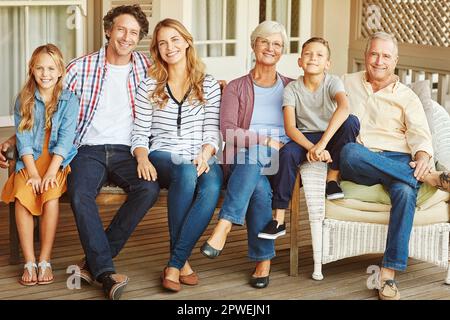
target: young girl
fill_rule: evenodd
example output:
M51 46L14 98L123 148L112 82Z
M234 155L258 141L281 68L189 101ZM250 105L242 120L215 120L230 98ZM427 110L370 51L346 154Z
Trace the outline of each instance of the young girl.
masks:
M63 90L63 81L65 73L64 63L61 51L55 45L49 44L38 47L34 52L29 63L27 80L16 101L14 111L18 156L15 171L9 178L2 192L2 200L7 203L15 201L16 222L25 262L23 275L18 282L28 287L37 284L48 284L53 282L53 272L49 263L59 215L58 199L66 191L66 178L70 171L69 163L76 154L76 149L73 144L79 105L78 100L74 94L69 91ZM33 243L33 235L34 225L33 216L40 216L41 246L38 265L36 265Z
M169 291L180 291L181 284L196 285L199 280L197 275L192 269L188 260L197 241L206 228L214 212L220 193L222 182L222 172L214 157L219 148L219 110L221 93L219 84L212 76L205 74L203 65L196 53L192 36L180 22L172 19L166 19L159 22L155 27L150 49L154 63L149 70L149 77L141 82L136 95L136 116L132 139L132 151L138 162L138 176L146 180L158 180L161 187L168 188L169 207L170 259L161 276L162 286Z

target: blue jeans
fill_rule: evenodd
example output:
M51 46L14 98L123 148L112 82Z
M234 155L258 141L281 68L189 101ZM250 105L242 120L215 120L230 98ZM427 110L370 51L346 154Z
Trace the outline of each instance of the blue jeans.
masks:
M297 175L298 166L306 160L307 150L292 140L280 149L280 167L278 173L273 177L274 192L272 205L274 209L287 209L292 195ZM360 125L358 118L352 114L348 117L327 144L326 149L329 151L333 161L329 167L334 170L339 170L340 162L340 154L343 147L348 143L355 142L359 133ZM304 133L305 137L314 144L320 141L324 132L318 132L316 133Z
M410 167L411 155L397 152L373 152L361 145L356 143L350 143L345 146L341 153L341 175L344 180L349 180L359 184L367 185L382 184L389 193L392 205L390 215L386 247L382 263L383 267L402 271L406 269L408 258L408 246L413 223L418 191L421 183L413 176L414 169Z
M112 260L120 251L137 225L155 202L159 193L159 187L157 183L143 180L138 178L136 160L131 155L129 146L121 145L99 145L97 146L83 146L78 149L78 153L70 164L72 172L68 177L68 190L71 200L71 204L79 234L80 239L90 271L95 278L107 271L115 272ZM108 227L104 231L103 226L95 200L102 186L107 180L112 182L123 189L128 195L127 199L119 209Z
M188 259L196 243L207 227L214 213L220 194L223 178L223 174L219 165L212 159L209 161L210 171L197 177L196 166L191 163L183 163L176 154L160 151L154 151L149 154L149 159L156 169L159 183L161 188L168 188L168 218L170 237L170 259L167 266L181 269Z
M231 174L228 182L226 194L222 207L219 214L219 219L224 219L229 221L234 224L243 225L245 220L247 225L248 243L248 255L251 260L256 261L271 260L275 255L275 251L274 240L264 239L258 238L258 234L272 219L272 190L270 182L267 176L263 174L263 170L271 166L273 160L278 157L278 153L274 150L263 146L252 146L244 152L239 152L235 158L245 159L245 163L236 163L230 166Z

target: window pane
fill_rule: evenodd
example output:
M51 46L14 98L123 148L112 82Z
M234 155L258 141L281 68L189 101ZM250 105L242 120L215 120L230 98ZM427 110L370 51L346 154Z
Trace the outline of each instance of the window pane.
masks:
M299 37L299 27L300 7L300 0L292 0L291 3L291 17L290 36L293 37Z
M288 1L290 0L268 0L266 5L271 6L268 8L266 8L266 16L269 20L273 20L283 24L288 30L287 23L288 19Z
M236 30L237 0L196 0L192 2L192 13L193 17L192 34L196 42L213 40L220 43L210 44L202 44L197 46L200 56L205 57L216 57L225 56L232 53L234 56L235 49L230 49L226 46L225 51L223 43L226 40L234 40L236 37ZM226 16L226 21L223 20L224 12Z
M30 15L30 37L30 53L37 47L46 43L52 43L58 46L62 52L66 63L76 57L76 30L70 18L72 11L65 6L56 6L54 7L30 7L29 11Z
M299 50L299 42L297 41L291 41L290 44L290 53L297 54L295 53L300 53Z
M227 29L226 36L227 39L235 39L236 37L236 13L237 5L236 0L228 0L227 3L227 10L226 17L227 21L226 26Z
M76 7L58 6L31 6L29 9L29 33L25 29L25 7L0 7L0 29L2 32L0 39L0 64L2 67L2 75L0 82L0 116L5 116L12 114L14 101L25 81L27 69L27 64L35 48L43 44L49 43L53 43L61 49L66 63L75 57L76 53L76 32L75 25L70 24L75 11L70 9ZM26 47L24 34L27 32L29 41L28 46L28 56L26 56Z
M222 48L222 44L210 44L208 45L208 49L207 56L210 57L218 57L223 56Z
M2 31L0 41L0 63L2 70L2 74L0 78L0 116L7 116L12 114L14 101L25 79L25 46L23 41L24 27L24 21L25 17L23 9L10 7L0 8L0 28Z
M236 54L235 47L237 46L234 44L227 44L226 47L226 56L235 56Z

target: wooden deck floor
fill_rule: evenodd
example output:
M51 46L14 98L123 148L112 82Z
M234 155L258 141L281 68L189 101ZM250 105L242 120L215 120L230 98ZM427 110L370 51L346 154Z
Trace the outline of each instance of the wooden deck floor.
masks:
M193 287L184 286L178 294L168 293L161 288L159 279L161 271L168 258L168 234L165 208L154 208L147 215L137 228L124 249L115 261L117 271L128 275L131 279L121 299L186 299L218 299L225 300L248 299L276 300L301 299L377 299L376 291L367 289L366 282L369 276L366 272L367 267L378 263L381 259L380 255L365 256L347 259L324 266L324 281L315 281L310 278L313 264L309 225L304 214L301 215L300 228L299 277L288 276L289 266L288 235L277 241L277 256L273 261L269 288L257 291L248 285L248 277L255 265L247 259L246 232L244 228L235 228L230 237L222 255L213 261L200 255L199 247L209 235L216 220L216 215L194 250L190 263L199 274L201 281L200 285ZM72 214L68 205L63 203L52 262L55 272L55 283L47 286L22 287L17 281L21 270L21 265L9 265L8 221L7 206L0 206L0 295L0 299L16 300L21 299L103 299L101 289L83 284L80 290L68 290L66 283L67 277L66 268L75 263L83 256ZM408 271L400 274L397 278L403 299L450 299L450 287L443 283L447 271L433 265L415 260L410 260ZM109 206L101 209L106 224L111 218L117 207Z

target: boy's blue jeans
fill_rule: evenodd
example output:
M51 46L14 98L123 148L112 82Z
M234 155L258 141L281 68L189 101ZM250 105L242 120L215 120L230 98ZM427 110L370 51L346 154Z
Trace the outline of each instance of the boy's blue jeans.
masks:
M287 209L292 195L298 170L298 166L306 160L307 150L302 147L292 140L284 146L280 151L280 167L278 172L273 179L274 193L272 205L274 209ZM339 170L340 158L340 154L343 147L348 143L355 142L359 133L360 125L358 118L354 115L350 115L337 131L329 142L326 148L329 151L333 161L330 166L330 169ZM311 142L315 144L322 138L323 132L315 133L304 133L305 137Z
M167 266L181 269L188 259L196 243L207 227L213 215L219 198L223 180L223 175L222 170L218 164L212 158L209 162L210 169L208 173L204 173L197 178L197 173L196 166L189 162L184 161L175 154L161 151L154 151L149 154L149 159L156 169L159 183L162 188L168 188L168 218L170 238L170 259Z
M95 278L107 271L115 272L112 260L120 251L137 225L155 202L159 193L159 187L157 182L150 182L137 178L137 164L135 158L131 155L129 146L121 145L99 145L95 146L83 146L79 148L77 154L70 164L72 173L68 175L68 190L71 200L71 204L79 234L80 239L90 271ZM127 199L119 209L108 227L104 230L95 199L106 180L113 182L127 193Z
M369 185L382 184L389 193L392 205L389 222L386 248L382 263L383 267L401 271L405 270L407 266L409 241L412 228L418 191L421 183L413 176L414 169L410 167L409 162L412 161L411 155L397 152L373 152L358 143L350 143L345 146L341 153L341 173L342 179L352 181L358 184Z
M238 153L235 158L235 163L231 165L231 175L228 182L226 194L222 207L219 214L219 219L224 219L229 221L234 224L241 225L246 221L248 237L248 255L251 260L256 261L271 260L275 255L274 240L264 239L258 238L258 234L272 219L272 190L270 182L267 176L263 174L263 170L269 168L273 163L274 158L278 158L278 153L273 149L260 145L256 145Z

